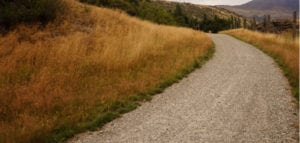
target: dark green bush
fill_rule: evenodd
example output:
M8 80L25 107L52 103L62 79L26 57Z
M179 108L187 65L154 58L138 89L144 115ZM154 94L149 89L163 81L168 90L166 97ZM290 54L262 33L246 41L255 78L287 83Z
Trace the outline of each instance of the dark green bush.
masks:
M15 25L19 23L25 23L40 22L44 24L57 17L57 16L63 9L63 2L60 0L0 0L0 26L5 29L8 29Z

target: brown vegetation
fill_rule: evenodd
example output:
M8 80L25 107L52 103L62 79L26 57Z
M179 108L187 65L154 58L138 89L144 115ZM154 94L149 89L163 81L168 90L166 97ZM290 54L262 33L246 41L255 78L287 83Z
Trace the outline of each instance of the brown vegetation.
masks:
M281 66L290 83L293 88L293 93L295 97L299 99L299 37L295 40L291 37L292 33L285 33L285 32L280 35L273 34L269 34L242 29L239 29L235 30L231 30L223 32L223 33L231 35L245 41L250 43L256 46L273 57L277 63Z
M126 102L133 98L137 98L136 94L145 92L154 88L164 81L169 80L200 57L205 55L212 46L211 40L203 33L187 29L157 25L128 16L122 12L80 4L70 0L68 4L68 12L62 19L58 19L43 28L37 25L18 26L15 30L0 38L0 142L36 142L57 141L83 129L90 128L112 118L113 112L123 107L135 108ZM118 111L118 113L127 112L125 111Z

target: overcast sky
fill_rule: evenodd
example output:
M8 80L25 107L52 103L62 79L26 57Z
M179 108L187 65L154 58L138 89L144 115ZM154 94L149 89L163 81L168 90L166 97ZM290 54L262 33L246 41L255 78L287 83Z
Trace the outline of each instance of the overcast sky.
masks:
M243 4L252 0L166 0L169 1L183 2L187 2L197 4L212 5L238 5Z

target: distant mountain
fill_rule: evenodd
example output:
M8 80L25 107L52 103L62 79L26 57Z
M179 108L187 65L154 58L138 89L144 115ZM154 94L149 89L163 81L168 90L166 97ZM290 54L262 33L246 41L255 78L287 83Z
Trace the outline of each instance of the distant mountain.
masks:
M299 0L253 0L245 4L236 7L238 7L244 9L251 9L262 10L279 9L277 8L281 9L294 10L298 10L299 4Z
M272 19L288 19L292 18L292 12L294 11L298 11L299 14L299 0L253 0L245 4L236 6L225 6L227 5L217 6L220 7L233 11L242 15L250 18L254 16L260 18L264 16L265 15L271 15Z

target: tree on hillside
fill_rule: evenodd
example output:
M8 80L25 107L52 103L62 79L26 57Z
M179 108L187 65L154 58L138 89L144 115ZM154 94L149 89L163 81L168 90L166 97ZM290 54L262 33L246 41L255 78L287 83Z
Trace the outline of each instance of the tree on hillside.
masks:
M184 14L180 5L181 4L177 4L173 15L174 15L175 19L177 23L178 24L182 26L189 26L189 18Z
M182 16L183 15L181 7L179 4L177 4L175 10L174 15L177 16Z

